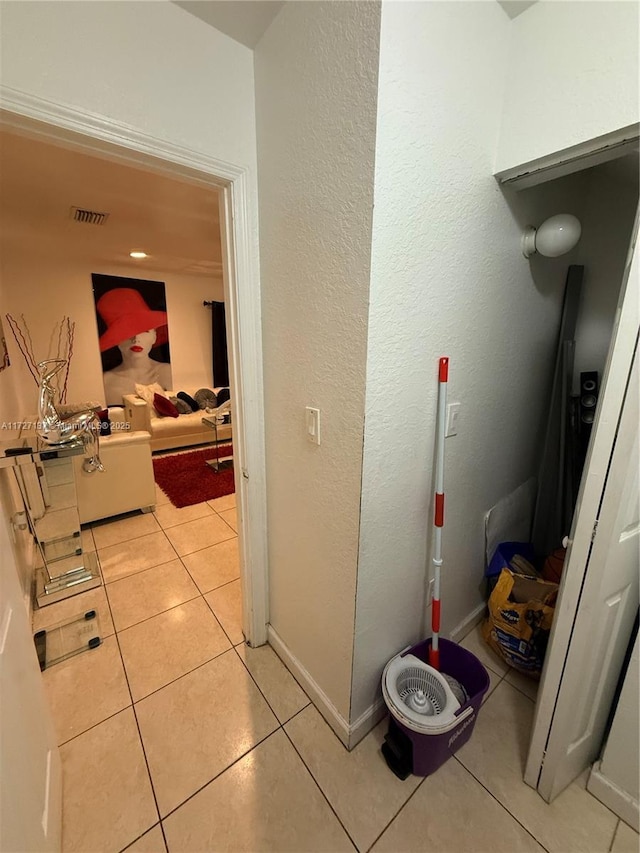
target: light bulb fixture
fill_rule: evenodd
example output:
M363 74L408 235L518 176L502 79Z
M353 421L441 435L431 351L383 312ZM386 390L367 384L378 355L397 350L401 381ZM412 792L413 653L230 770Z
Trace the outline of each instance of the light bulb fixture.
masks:
M143 251L136 250L130 252L130 257L136 259L144 259L148 257L147 253Z
M549 218L537 229L531 226L526 229L522 236L521 245L523 254L527 259L536 252L546 257L555 258L568 252L576 246L581 236L581 225L579 220L571 214L559 214Z

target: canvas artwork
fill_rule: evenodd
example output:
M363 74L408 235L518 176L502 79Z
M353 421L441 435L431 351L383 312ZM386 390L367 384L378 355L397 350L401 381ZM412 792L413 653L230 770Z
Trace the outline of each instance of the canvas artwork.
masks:
M165 390L171 389L172 385L166 300L164 282L151 281L98 274L92 274L106 402L107 406L121 406L123 394L135 394L135 384L150 385L158 382Z

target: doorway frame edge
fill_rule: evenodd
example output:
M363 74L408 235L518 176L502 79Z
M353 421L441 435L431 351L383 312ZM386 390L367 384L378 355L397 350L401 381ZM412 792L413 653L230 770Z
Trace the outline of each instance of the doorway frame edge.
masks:
M147 134L133 127L104 116L45 99L0 84L0 125L14 131L55 141L70 148L219 189L220 195L225 300L229 303L230 358L234 392L234 456L238 459L236 490L240 499L241 563L243 602L243 629L249 646L259 646L267 642L268 606L268 556L266 526L266 478L260 281L258 248L252 245L252 219L257 223L257 208L253 212L249 189L250 169L208 156L201 152Z

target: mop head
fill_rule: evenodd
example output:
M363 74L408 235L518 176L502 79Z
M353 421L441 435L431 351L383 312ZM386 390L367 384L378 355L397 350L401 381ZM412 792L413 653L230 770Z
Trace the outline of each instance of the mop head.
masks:
M447 682L453 694L460 704L463 705L468 701L469 695L465 688L458 680L451 676L444 673L440 673Z

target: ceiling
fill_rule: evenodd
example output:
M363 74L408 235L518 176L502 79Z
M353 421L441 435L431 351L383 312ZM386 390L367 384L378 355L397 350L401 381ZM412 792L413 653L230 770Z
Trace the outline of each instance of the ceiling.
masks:
M248 47L254 49L276 16L284 5L284 0L172 0L175 4L201 20ZM537 0L498 0L499 4L512 20L534 4Z
M253 49L264 34L284 4L283 0L213 0L174 0L175 4L237 41Z
M94 264L135 266L141 271L160 271L222 278L218 190L191 184L145 170L4 131L0 135L0 237L2 246L33 253L36 246L39 253L73 255ZM70 214L72 206L110 214L105 225L96 225L74 222ZM129 252L137 249L145 251L150 257L139 261L131 260Z

